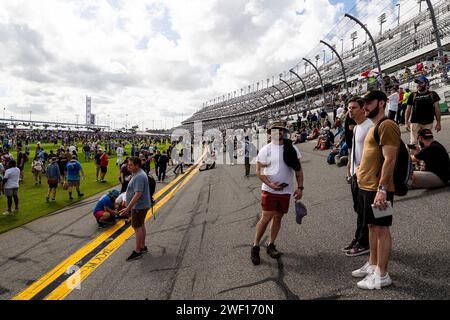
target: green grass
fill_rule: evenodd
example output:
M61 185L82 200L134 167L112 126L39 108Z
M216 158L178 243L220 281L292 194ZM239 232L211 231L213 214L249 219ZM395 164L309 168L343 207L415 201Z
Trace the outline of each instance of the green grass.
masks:
M85 162L80 143L78 146L78 157L85 173L85 178L81 180L80 190L85 196L79 200L74 189L73 194L74 200L70 201L67 191L62 189L59 184L56 195L56 201L47 203L45 200L48 189L47 179L42 175L42 185L35 185L35 180L30 168L36 145L30 145L30 158L27 162L24 169L24 182L21 182L19 190L19 212L12 216L5 216L1 214L7 210L7 204L6 197L2 194L0 201L0 233L2 233L54 212L81 200L102 192L119 184L119 167L115 165L116 159L115 154L109 157L108 171L105 177L106 183L100 183L96 182L96 169L93 161ZM57 147L52 144L42 144L43 148L48 152L52 150L56 153ZM158 145L159 150L166 150L169 145ZM125 150L129 155L131 150L131 145L127 145ZM17 158L17 151L11 152L16 160Z

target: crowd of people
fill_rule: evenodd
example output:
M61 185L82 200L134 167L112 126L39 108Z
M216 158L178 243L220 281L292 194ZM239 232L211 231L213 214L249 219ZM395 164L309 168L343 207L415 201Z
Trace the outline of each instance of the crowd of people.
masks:
M367 262L360 268L351 272L351 276L362 279L356 284L358 288L370 290L383 288L392 284L392 280L388 272L388 264L392 246L390 228L393 222L392 216L394 196L405 196L410 189L432 189L447 186L450 181L450 161L448 153L444 146L434 139L433 129L438 133L441 129L440 98L437 93L429 89L429 80L422 74L414 79L417 89L414 93L406 92L401 97L396 86L392 87L392 91L388 98L385 92L378 90L368 91L364 96L350 96L342 110L336 110L333 127L328 114L323 110L313 113L305 113L299 121L298 130L290 140L283 140L290 130L285 123L275 122L269 129L277 129L280 136L272 136L272 143L262 148L258 154L256 170L262 185L261 201L262 209L261 218L256 227L256 233L251 252L251 261L256 265L260 264L260 242L267 226L271 222L270 238L266 248L268 256L277 259L281 256L274 243L279 231L282 218L289 208L289 200L292 194L297 202L303 196L303 173L300 162L301 155L296 147L291 151L292 145L310 140L317 139L315 150L331 150L328 162L343 166L347 165L347 178L353 198L353 208L356 213L355 226L355 233L352 240L341 249L346 256L353 257L368 254ZM410 131L409 144L405 144L401 138L400 124ZM406 111L402 117L396 117L394 107L401 107ZM341 134L339 143L333 144L335 137ZM293 177L297 178L297 189L293 188Z

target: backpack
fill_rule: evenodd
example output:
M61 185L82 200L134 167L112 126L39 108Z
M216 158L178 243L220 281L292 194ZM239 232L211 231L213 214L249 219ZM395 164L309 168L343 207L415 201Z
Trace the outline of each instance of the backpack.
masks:
M148 177L149 188L151 201L152 206L154 205L155 201L153 197L154 194L156 189L156 182L152 175L148 175L147 177Z
M335 160L336 154L335 154L331 152L328 156L327 159L327 163L331 165L331 164L335 164Z
M398 196L405 196L408 191L408 181L412 178L413 168L411 158L405 143L401 139L397 160L394 171L394 175L395 195ZM384 118L375 126L374 133L374 138L379 146L380 141L380 137L378 131L380 124L389 118Z

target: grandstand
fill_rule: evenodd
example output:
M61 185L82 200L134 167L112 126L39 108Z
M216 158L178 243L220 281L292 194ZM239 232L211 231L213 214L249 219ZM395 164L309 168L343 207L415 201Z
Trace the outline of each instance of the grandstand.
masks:
M275 117L284 117L290 120L289 116L297 114L305 110L313 110L325 107L329 112L345 99L344 80L339 59L335 58L318 66L326 94L323 96L318 75L314 70L305 71L301 76L305 83L307 90L306 97L304 88L300 80L287 71L280 74L293 90L295 98L295 102L290 88L282 82L275 85L269 86L269 78L265 87L263 83L258 83L257 90L252 91L250 86L240 90L240 96L228 94L229 99L225 100L225 95L214 104L205 106L183 122L181 128L186 129L192 132L194 122L201 121L205 129L214 128L225 129L245 126L260 127L265 125L268 119ZM449 69L450 65L442 65L441 61L437 59L438 53L434 30L428 9L418 13L414 16L374 37L378 53L383 76L394 76L398 79L401 86L414 89L413 76L405 76L403 70L407 68L414 71L417 62L430 61L430 82L433 90L437 91L443 99L450 88L448 84L442 76L444 68ZM360 94L368 89L368 78L361 75L365 71L375 69L376 64L372 43L367 40L351 49L346 51L341 55L347 75L347 81L351 94ZM442 45L444 51L450 51L450 1L442 0L433 4ZM380 88L382 81L381 76L374 81ZM296 65L293 69L298 71L300 65Z

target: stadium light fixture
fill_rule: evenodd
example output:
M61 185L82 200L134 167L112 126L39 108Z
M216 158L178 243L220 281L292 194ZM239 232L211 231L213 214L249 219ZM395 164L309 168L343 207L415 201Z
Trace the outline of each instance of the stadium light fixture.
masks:
M384 13L378 17L378 21L380 24L380 35L382 35L382 28L383 22L384 24L387 20L386 19L386 13Z
M398 27L400 24L400 9L401 5L402 4L398 3L396 5L398 8L397 23Z

